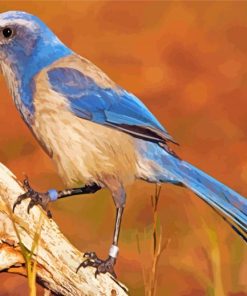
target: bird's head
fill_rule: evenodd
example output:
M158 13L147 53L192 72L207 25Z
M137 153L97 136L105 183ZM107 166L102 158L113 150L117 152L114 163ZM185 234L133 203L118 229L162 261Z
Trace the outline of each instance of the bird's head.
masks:
M71 53L71 52L56 36L40 19L26 12L14 11L11 11L0 14L0 62L11 67L13 69L21 74L28 69L33 74L39 70L53 62L55 60Z

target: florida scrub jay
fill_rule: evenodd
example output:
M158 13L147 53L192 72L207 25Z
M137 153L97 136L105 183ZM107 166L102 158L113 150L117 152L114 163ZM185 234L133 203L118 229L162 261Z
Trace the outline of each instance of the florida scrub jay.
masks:
M16 106L25 122L41 145L54 162L60 175L69 189L59 191L52 189L44 193L38 193L30 187L28 181L23 182L27 192L18 198L13 208L24 199L30 198L28 211L35 205L39 204L46 210L49 202L64 197L77 194L92 193L104 187L110 189L116 208L116 219L113 240L109 253L109 257L105 260L99 259L94 252L85 253L86 259L80 266L92 266L96 268L96 274L108 272L114 275L114 266L118 252L118 242L121 220L126 200L125 187L136 179L140 179L153 183L167 182L189 188L222 216L243 239L247 241L247 200L229 188L175 155L168 146L173 140L166 130L139 99L116 84L102 71L89 61L75 53L60 41L52 31L38 18L25 12L11 11L0 14L0 56L1 68Z

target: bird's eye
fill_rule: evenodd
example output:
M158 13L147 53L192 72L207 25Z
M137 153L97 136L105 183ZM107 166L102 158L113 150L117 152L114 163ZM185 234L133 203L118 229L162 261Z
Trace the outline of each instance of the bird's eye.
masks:
M11 37L13 32L11 28L7 27L3 29L2 32L3 36L6 38L10 38Z

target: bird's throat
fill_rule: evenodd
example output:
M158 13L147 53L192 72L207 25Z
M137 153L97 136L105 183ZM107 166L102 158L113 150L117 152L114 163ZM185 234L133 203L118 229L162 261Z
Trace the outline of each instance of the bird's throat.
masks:
M17 76L15 72L10 65L3 61L1 61L0 64L1 73L2 73L5 79L10 93L18 110L25 121L29 121L31 120L30 116L30 112L23 103L23 102L21 98L21 89L20 80Z

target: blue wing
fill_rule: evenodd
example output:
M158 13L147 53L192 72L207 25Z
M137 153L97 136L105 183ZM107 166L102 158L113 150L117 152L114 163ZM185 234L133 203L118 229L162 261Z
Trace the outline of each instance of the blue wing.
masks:
M132 94L117 86L114 89L109 87L104 88L100 86L91 78L83 74L83 72L73 68L67 67L57 67L48 71L47 73L49 81L53 90L63 95L69 101L72 112L77 116L84 119L90 120L96 123L113 127L138 137L148 140L158 142L163 142L170 141L174 142L172 138L164 128L141 101Z

